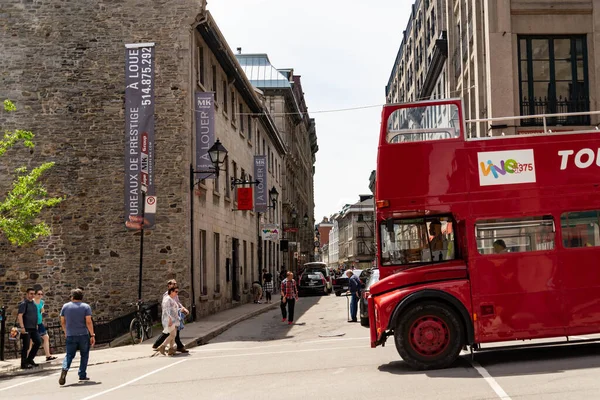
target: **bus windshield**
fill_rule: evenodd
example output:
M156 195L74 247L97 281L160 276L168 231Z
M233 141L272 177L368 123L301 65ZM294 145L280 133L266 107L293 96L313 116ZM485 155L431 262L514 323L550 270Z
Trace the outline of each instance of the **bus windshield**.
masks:
M416 263L435 263L455 259L455 244L452 217L435 217L404 219L390 219L382 222L380 227L381 247L381 262L383 266L411 264Z
M454 104L432 104L419 107L401 108L392 112L388 119L386 139L387 143L417 142L458 138L460 134L461 129L458 117L458 107Z

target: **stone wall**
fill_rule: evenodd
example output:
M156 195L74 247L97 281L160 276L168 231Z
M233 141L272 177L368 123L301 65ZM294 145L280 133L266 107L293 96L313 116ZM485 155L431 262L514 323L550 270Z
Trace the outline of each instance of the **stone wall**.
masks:
M8 306L8 321L16 315L16 306L27 286L40 285L45 289L50 317L55 319L62 304L68 300L69 290L77 286L85 287L85 300L90 303L98 317L113 317L132 310L127 304L137 298L140 235L127 231L124 226L123 188L124 178L124 81L125 43L156 42L156 150L155 174L158 202L156 230L146 232L143 290L143 299L158 300L168 278L176 277L182 285L181 298L189 303L189 246L186 227L189 219L187 171L190 159L191 105L189 87L191 26L200 10L200 0L113 1L23 0L3 0L0 7L0 99L9 98L17 104L18 111L9 115L0 112L0 128L30 128L36 135L33 153L18 145L0 160L0 199L4 195L12 178L10 172L20 165L36 166L46 161L53 161L57 164L43 179L50 195L67 197L61 205L43 213L43 218L51 223L53 235L28 246L16 249L0 235L0 303Z

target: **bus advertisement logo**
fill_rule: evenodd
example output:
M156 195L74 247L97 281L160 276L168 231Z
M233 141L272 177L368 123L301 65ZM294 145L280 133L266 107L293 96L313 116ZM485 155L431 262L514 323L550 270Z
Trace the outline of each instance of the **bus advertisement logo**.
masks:
M479 180L481 186L512 184L527 183L536 182L536 174L533 149L515 150L491 152L484 152L478 153L478 162Z

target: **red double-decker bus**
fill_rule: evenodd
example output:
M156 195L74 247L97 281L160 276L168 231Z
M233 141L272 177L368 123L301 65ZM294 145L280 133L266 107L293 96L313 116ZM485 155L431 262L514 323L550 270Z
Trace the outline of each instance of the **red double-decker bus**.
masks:
M571 336L600 333L600 148L600 131L586 131L553 133L547 129L546 122L556 124L577 114L537 116L544 124L544 133L466 139L461 100L456 99L384 106L376 174L378 262L381 280L371 287L368 301L371 347L382 346L391 335L401 357L418 370L448 367L466 345L477 352L485 343L556 337L562 340ZM506 129L525 117L514 117L511 124L491 125L489 121L474 121L486 130Z

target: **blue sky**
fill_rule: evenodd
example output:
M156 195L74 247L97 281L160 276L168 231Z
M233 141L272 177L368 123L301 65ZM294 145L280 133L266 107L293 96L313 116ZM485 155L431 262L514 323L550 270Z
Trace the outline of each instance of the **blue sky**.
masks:
M385 100L385 89L412 6L413 0L378 0L371 2L352 0L209 0L207 8L212 14L231 48L242 47L243 53L267 53L273 65L278 68L294 68L294 73L302 76L302 83L310 116L315 118L319 149L315 169L315 216L316 222L340 210L344 204L357 202L359 194L369 193L368 182L370 173L375 167L381 108ZM350 111L319 113L325 111L375 105L379 106Z

